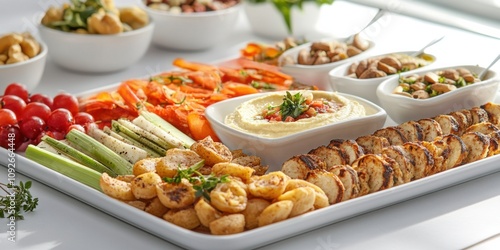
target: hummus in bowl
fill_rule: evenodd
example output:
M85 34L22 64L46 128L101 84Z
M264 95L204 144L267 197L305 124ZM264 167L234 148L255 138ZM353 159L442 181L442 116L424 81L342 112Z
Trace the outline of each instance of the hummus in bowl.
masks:
M230 114L225 119L225 124L240 131L265 138L277 138L294 134L302 131L353 118L357 118L365 116L365 109L360 103L348 99L333 92L317 91L291 91L286 93L280 92L276 92L246 101L241 104ZM288 111L289 115L282 115Z
M236 110L239 106L248 101L264 98L269 95L276 95L277 92L252 94L226 100L211 105L205 110L205 114L210 123L220 140L232 150L241 149L247 154L259 156L262 160L262 165L269 165L270 171L275 170L280 170L283 163L293 155L306 153L311 149L322 145L326 145L333 139L354 139L360 136L369 134L380 128L384 125L387 116L384 110L371 102L359 97L342 93L322 91L312 91L313 96L332 96L336 102L345 103L348 108L355 103L364 109L364 115L359 114L348 118L344 115L344 120L337 116L338 121L330 122L321 122L325 124L306 127L291 133L287 133L288 129L279 123L273 124L279 127L278 132L287 134L276 136L264 136L259 133L254 133L237 128L225 122ZM276 101L276 106L282 103L285 92L281 92ZM262 109L254 109L253 114L262 114ZM289 91L292 95L297 92ZM339 113L339 108L335 110ZM250 129L255 132L256 129Z

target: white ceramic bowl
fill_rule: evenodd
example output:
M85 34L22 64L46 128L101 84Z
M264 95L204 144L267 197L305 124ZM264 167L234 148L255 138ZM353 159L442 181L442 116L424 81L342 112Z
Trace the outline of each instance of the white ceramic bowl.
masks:
M397 123L402 123L411 120L416 120L424 118L430 118L441 114L445 114L462 109L468 109L479 106L494 100L498 90L500 82L500 78L497 72L489 70L483 81L479 82L433 97L426 99L415 99L397 94L393 94L394 88L398 86L398 81L399 77L395 76L381 83L377 88L376 93L381 103L381 105L386 111L390 118ZM461 65L432 69L418 72L417 75L423 75L428 72L433 72L446 69L465 68L478 74L485 68L477 66L467 65ZM412 74L411 72L403 75Z
M169 49L190 51L210 49L228 37L231 33L236 24L241 8L241 2L237 5L221 10L206 12L173 14L166 11L158 10L145 6L144 8L156 23L152 40L154 45Z
M43 75L45 67L48 50L47 46L44 42L39 39L37 40L41 47L40 53L34 57L26 61L17 63L4 65L0 65L0 93L3 93L6 87L11 83L16 82L25 85L30 92L38 86Z
M373 41L368 41L370 44L368 49L357 55L335 62L325 64L315 65L303 65L299 64L289 65L283 65L284 58L289 57L293 58L296 63L299 52L304 49L309 49L313 42L309 42L288 50L281 54L278 60L279 64L284 66L280 67L282 72L292 76L298 81L304 84L317 86L321 90L333 90L329 82L329 77L328 73L333 69L345 63L352 62L368 56L370 51L375 45ZM344 41L341 39L334 39L337 41Z
M337 67L329 72L329 83L332 90L350 94L358 96L364 98L373 102L377 104L380 104L376 94L376 90L379 84L385 80L392 77L391 75L384 77L365 79L359 79L347 76L347 72L350 66L355 62L359 62L360 60L349 62ZM433 58L433 62L426 66L407 72L416 72L420 70L424 70L434 63L436 59L435 56L429 54L425 54ZM381 55L373 56L376 57L383 56L393 54L410 54L417 51L402 51L400 52L394 52Z
M148 25L139 29L112 35L88 34L80 34L62 31L50 28L39 23L39 30L41 38L46 42L49 49L49 58L61 67L75 71L93 73L104 73L122 70L132 65L138 61L143 57L150 45L155 24L152 20Z
M351 100L359 103L365 107L366 112L366 116L338 122L296 133L286 136L278 138L265 138L243 132L229 126L224 123L226 116L233 112L235 108L244 102L266 94L267 93L259 93L230 99L213 104L208 107L205 112L207 118L220 140L231 149L241 149L248 154L255 155L262 158L262 163L270 166L270 170L280 170L282 163L294 155L306 153L315 148L321 145L327 145L333 139L354 139L360 136L372 133L383 126L387 116L385 111L378 106L368 101L361 98L346 94L338 93L338 94Z

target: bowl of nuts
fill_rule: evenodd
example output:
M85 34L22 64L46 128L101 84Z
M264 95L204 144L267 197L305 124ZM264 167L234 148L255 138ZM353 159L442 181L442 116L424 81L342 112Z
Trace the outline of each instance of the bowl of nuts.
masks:
M493 101L499 88L500 80L498 73L492 70L488 70L482 80L478 78L479 73L486 69L485 68L471 65L460 65L434 69L422 70L411 73L403 73L399 77L395 76L382 82L376 89L376 94L382 106L393 120L398 123L402 123L407 121L433 117L440 114L447 114L459 110L480 106L490 101Z
M145 9L156 23L152 40L153 44L166 49L190 51L205 50L215 46L230 35L237 21L241 8L240 0L223 0L201 1L188 0L186 1L144 0Z
M294 77L295 80L303 84L316 86L321 90L332 90L329 80L328 72L333 69L341 65L361 58L368 55L369 50L373 48L375 44L371 41L361 38L357 33L350 42L345 39L325 39L317 41L305 43L301 45L285 51L278 59L278 65L281 69L281 71Z
M29 91L33 90L39 83L42 77L45 67L46 59L48 50L46 44L42 41L33 37L30 33L10 33L8 34L0 35L0 91L2 94L7 85L14 82L21 83L26 86Z
M381 82L395 75L406 72L409 72L426 67L434 63L436 59L433 55L422 53L416 56L414 54L418 51L402 51L374 56L353 62L344 64L334 69L329 72L329 84L333 90L358 96L369 100L379 105L379 101L376 95L376 89Z
M125 69L140 60L146 52L151 42L154 26L147 13L137 6L116 7L112 0L103 1L99 0L87 0L85 1L72 1L72 3L47 9L38 27L40 35L50 49L49 58L61 67L78 72L101 73L111 72Z

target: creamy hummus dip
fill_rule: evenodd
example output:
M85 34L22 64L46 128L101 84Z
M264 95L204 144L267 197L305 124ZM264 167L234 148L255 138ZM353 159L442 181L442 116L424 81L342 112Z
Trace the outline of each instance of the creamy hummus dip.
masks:
M230 114L226 116L225 123L229 126L244 132L266 138L276 138L285 136L313 128L318 127L353 118L362 117L366 115L365 107L357 102L352 101L333 92L304 90L302 91L288 91L292 95L298 92L306 98L313 100L325 100L335 104L336 108L330 112L319 112L314 116L295 120L290 122L282 121L271 121L263 117L263 111L272 107L280 106L283 103L286 92L274 92L245 102L240 105Z

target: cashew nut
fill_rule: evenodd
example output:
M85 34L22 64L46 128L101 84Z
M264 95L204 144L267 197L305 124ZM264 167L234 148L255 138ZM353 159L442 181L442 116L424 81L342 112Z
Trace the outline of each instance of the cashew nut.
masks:
M386 56L382 58L381 57L380 62L388 65L396 69L397 70L401 70L402 66L401 62L393 56Z
M411 83L410 88L416 91L419 90L425 90L426 88L426 84L422 82L416 82L412 84Z
M304 65L312 65L314 62L314 60L307 49L304 49L300 51L298 57L298 63Z
M353 39L353 45L357 48L363 51L368 49L370 44L369 43L367 40L361 38L359 34L356 34Z
M7 54L9 58L7 59L6 64L10 64L14 63L21 62L28 60L29 58L27 55L23 54L21 47L19 44L13 44L8 50L8 54Z
M359 78L362 79L375 78L388 76L387 75L384 71L379 70L375 68L370 68L364 72L360 76Z
M29 38L25 38L20 44L22 51L22 52L30 58L31 58L39 54L40 50L40 44L33 39Z
M93 14L89 17L87 21L88 25L88 29L90 33L105 34L115 34L119 33L123 31L123 26L117 15L106 13L102 9L98 12Z
M365 60L359 62L357 67L355 71L357 77L359 78L363 73L364 72L368 69L368 62Z
M121 22L128 24L132 29L138 29L145 26L149 23L149 18L146 12L143 10L136 6L131 6L133 7L128 7L119 9L119 14Z
M460 76L468 75L470 74L471 76L471 72L467 69L463 68L459 68L455 70L459 73Z
M444 93L457 89L455 85L448 84L442 83L435 83L430 86L431 89L441 93Z
M358 54L362 53L362 50L361 50L354 46L348 46L347 50L346 51L347 55L350 57L358 55Z
M412 93L412 97L416 99L425 99L429 98L429 94L424 90L418 90Z
M2 53L6 51L13 45L18 44L23 40L23 38L22 36L18 34L12 33L13 34L6 35L0 38L0 53Z
M454 81L457 81L459 78L459 72L457 70L450 69L442 71L440 75L445 78L450 79Z
M476 78L470 73L468 74L466 74L462 76L465 81L468 82L475 82Z
M424 81L425 81L432 84L433 83L438 83L439 81L440 76L433 72L430 72L424 75Z
M389 65L384 63L381 61L379 61L377 65L377 69L378 69L384 72L388 75L392 74L396 74L397 73L397 69Z
M63 8L60 8L51 6L45 13L45 14L40 22L44 25L49 25L54 22L63 20Z

